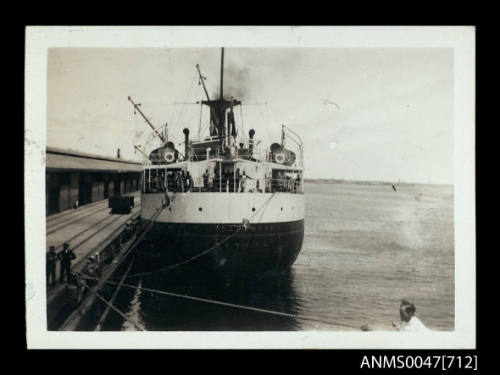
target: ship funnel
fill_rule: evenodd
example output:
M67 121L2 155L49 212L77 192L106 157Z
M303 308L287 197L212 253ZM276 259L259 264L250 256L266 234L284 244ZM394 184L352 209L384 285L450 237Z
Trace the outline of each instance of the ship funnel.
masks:
M254 129L250 129L249 134L249 156L252 157L253 149L253 138L255 133Z
M183 132L185 136L185 149L184 156L187 161L188 155L188 151L189 133L189 129L184 127Z

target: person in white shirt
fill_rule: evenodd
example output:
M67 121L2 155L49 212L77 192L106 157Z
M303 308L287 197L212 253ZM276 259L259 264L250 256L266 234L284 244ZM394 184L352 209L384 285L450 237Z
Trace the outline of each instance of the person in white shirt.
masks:
M393 326L400 331L429 331L429 329L424 325L420 319L415 316L416 308L413 304L406 300L402 300L400 307L400 312L401 322L393 322Z
M253 179L253 178L246 175L245 171L243 171L243 173L240 178L239 185L239 191L241 192L245 192L246 184L247 179Z

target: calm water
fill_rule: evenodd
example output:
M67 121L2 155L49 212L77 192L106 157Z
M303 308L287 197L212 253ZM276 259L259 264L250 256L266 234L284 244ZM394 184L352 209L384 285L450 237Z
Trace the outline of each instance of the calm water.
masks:
M280 279L246 287L231 285L216 287L199 282L197 278L160 275L129 278L128 284L186 294L193 296L294 314L296 318L275 316L263 313L198 302L126 288L121 291L115 303L118 308L150 330L357 330L367 323L379 329L391 329L391 322L399 319L399 304L402 298L407 299L416 304L417 314L428 327L438 330L454 330L454 244L453 221L453 188L449 186L419 185L399 186L396 192L388 185L308 183L306 187L306 204L305 237L302 250L290 273ZM104 330L135 330L134 326L116 313L111 313L105 325ZM139 269L132 267L132 273Z

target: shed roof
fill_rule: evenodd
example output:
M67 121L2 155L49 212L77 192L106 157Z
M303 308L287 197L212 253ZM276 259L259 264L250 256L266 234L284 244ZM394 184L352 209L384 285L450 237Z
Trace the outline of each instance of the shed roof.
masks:
M116 173L133 172L141 172L141 163L133 161L84 153L76 151L62 149L51 147L47 147L46 152L46 169L54 171L78 171L101 172L112 172Z

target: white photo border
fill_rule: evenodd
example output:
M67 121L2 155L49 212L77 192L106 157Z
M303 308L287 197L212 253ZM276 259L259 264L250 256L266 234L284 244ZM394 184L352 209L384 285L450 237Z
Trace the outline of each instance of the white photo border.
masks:
M242 26L220 27L126 27L122 26L76 27L28 26L26 30L25 87L25 170L26 286L26 308L27 346L31 349L63 348L68 349L170 349L275 349L474 349L476 345L476 258L475 201L475 28L471 26L450 26L290 27L279 26L259 27ZM352 48L452 48L454 52L454 132L455 266L455 330L450 332L317 332L311 331L283 332L47 332L46 315L45 257L45 157L47 105L47 52L50 47L155 48L199 48L221 47Z

